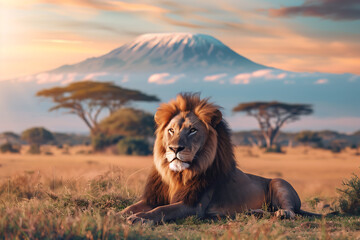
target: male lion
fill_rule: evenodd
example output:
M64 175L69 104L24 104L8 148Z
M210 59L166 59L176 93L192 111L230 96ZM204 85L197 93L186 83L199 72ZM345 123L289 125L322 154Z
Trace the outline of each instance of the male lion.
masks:
M283 218L295 218L295 213L306 214L300 209L301 203L297 193L289 183L282 179L269 179L245 173L237 168L232 147L229 128L224 120L218 106L211 103L206 99L201 100L198 94L187 94L179 94L176 99L160 105L155 116L155 121L157 126L154 150L154 166L147 180L142 200L128 207L122 211L123 215L133 213L128 219L129 223L142 222L152 222L156 223L183 218L194 214L200 217L210 217L232 215L239 212L250 211L256 211L264 206L274 211L276 216Z

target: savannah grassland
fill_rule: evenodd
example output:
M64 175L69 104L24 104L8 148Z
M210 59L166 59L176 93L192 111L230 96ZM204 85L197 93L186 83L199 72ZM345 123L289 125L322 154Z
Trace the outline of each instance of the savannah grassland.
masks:
M200 220L194 217L156 226L131 226L126 223L125 217L119 214L120 210L132 203L141 195L142 188L152 164L152 157L119 156L108 154L90 154L87 147L73 147L68 150L46 147L45 151L53 155L27 155L25 146L20 154L0 154L0 239L124 239L291 239L360 239L360 217L341 214L324 218L310 218L298 216L295 220L278 220L268 214L261 218L239 213L234 219ZM286 154L264 153L259 149L247 147L236 147L236 155L238 166L244 171L268 177L283 177L294 186L303 202L303 209L319 213L327 213L338 209L338 194L336 189L342 187L342 181L351 177L353 173L360 175L360 157L354 150L348 149L336 154L329 151L299 147L285 149Z

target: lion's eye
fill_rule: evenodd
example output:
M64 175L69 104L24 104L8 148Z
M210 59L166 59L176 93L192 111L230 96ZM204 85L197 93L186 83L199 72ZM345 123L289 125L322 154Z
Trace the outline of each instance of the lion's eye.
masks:
M170 135L173 135L174 133L174 129L170 128L168 131Z
M197 129L193 128L190 129L190 134L188 135L192 135L196 133L197 131Z

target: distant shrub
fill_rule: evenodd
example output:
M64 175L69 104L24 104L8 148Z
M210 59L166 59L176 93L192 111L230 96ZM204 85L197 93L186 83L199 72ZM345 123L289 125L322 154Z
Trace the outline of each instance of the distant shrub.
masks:
M15 148L11 143L7 143L0 145L0 152L5 153L7 152L12 153L19 153L19 149Z
M360 215L360 180L358 176L354 174L352 178L348 180L343 181L343 188L338 190L341 194L340 198L339 199L339 206L342 212L349 214L356 215Z
M350 148L353 149L357 149L358 148L357 143L356 145L355 143L351 145Z
M340 139L338 140L333 140L328 147L329 150L331 150L331 152L335 153L339 153L344 149L345 149L348 144L349 143L345 140Z
M41 153L40 148L41 147L37 144L31 144L29 149L28 152L30 154L39 154Z
M115 144L119 142L123 137L118 135L108 136L107 135L103 133L99 133L92 136L91 141L92 139L92 145L95 151L99 151L103 150L107 147Z
M335 153L339 153L343 150L342 149L340 146L336 145L332 145L331 147L330 145L328 149L332 151L331 152Z
M54 137L52 133L46 129L42 127L36 127L25 130L22 134L21 137L21 138L26 141L30 144L35 144L39 145L48 143L53 140L54 140Z
M130 137L138 136L141 137L146 137L153 136L155 127L154 117L152 114L145 112L141 110L130 108L122 108L120 109L101 121L99 125L101 132L105 133L109 136L112 135L116 135Z
M280 145L276 145L270 148L266 148L265 152L268 153L284 153L282 150Z
M295 137L296 140L302 143L306 146L311 143L314 143L316 145L321 144L322 140L322 139L318 134L318 133L310 131L301 131L303 132L299 132Z
M117 148L118 154L125 155L134 155L145 156L150 154L151 152L149 143L144 139L142 138L132 138L128 137L130 138L125 138L119 141L117 145Z

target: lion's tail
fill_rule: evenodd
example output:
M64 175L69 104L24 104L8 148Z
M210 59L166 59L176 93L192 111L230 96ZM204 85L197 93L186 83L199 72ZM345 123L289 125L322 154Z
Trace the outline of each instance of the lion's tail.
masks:
M324 214L319 214L305 211L300 209L297 213L298 214L303 215L301 216L312 217L319 217L334 216L340 214L338 213L340 212L336 211L330 213Z
M303 215L301 216L312 217L322 217L325 215L309 212L305 211L300 209L297 213L298 214Z

